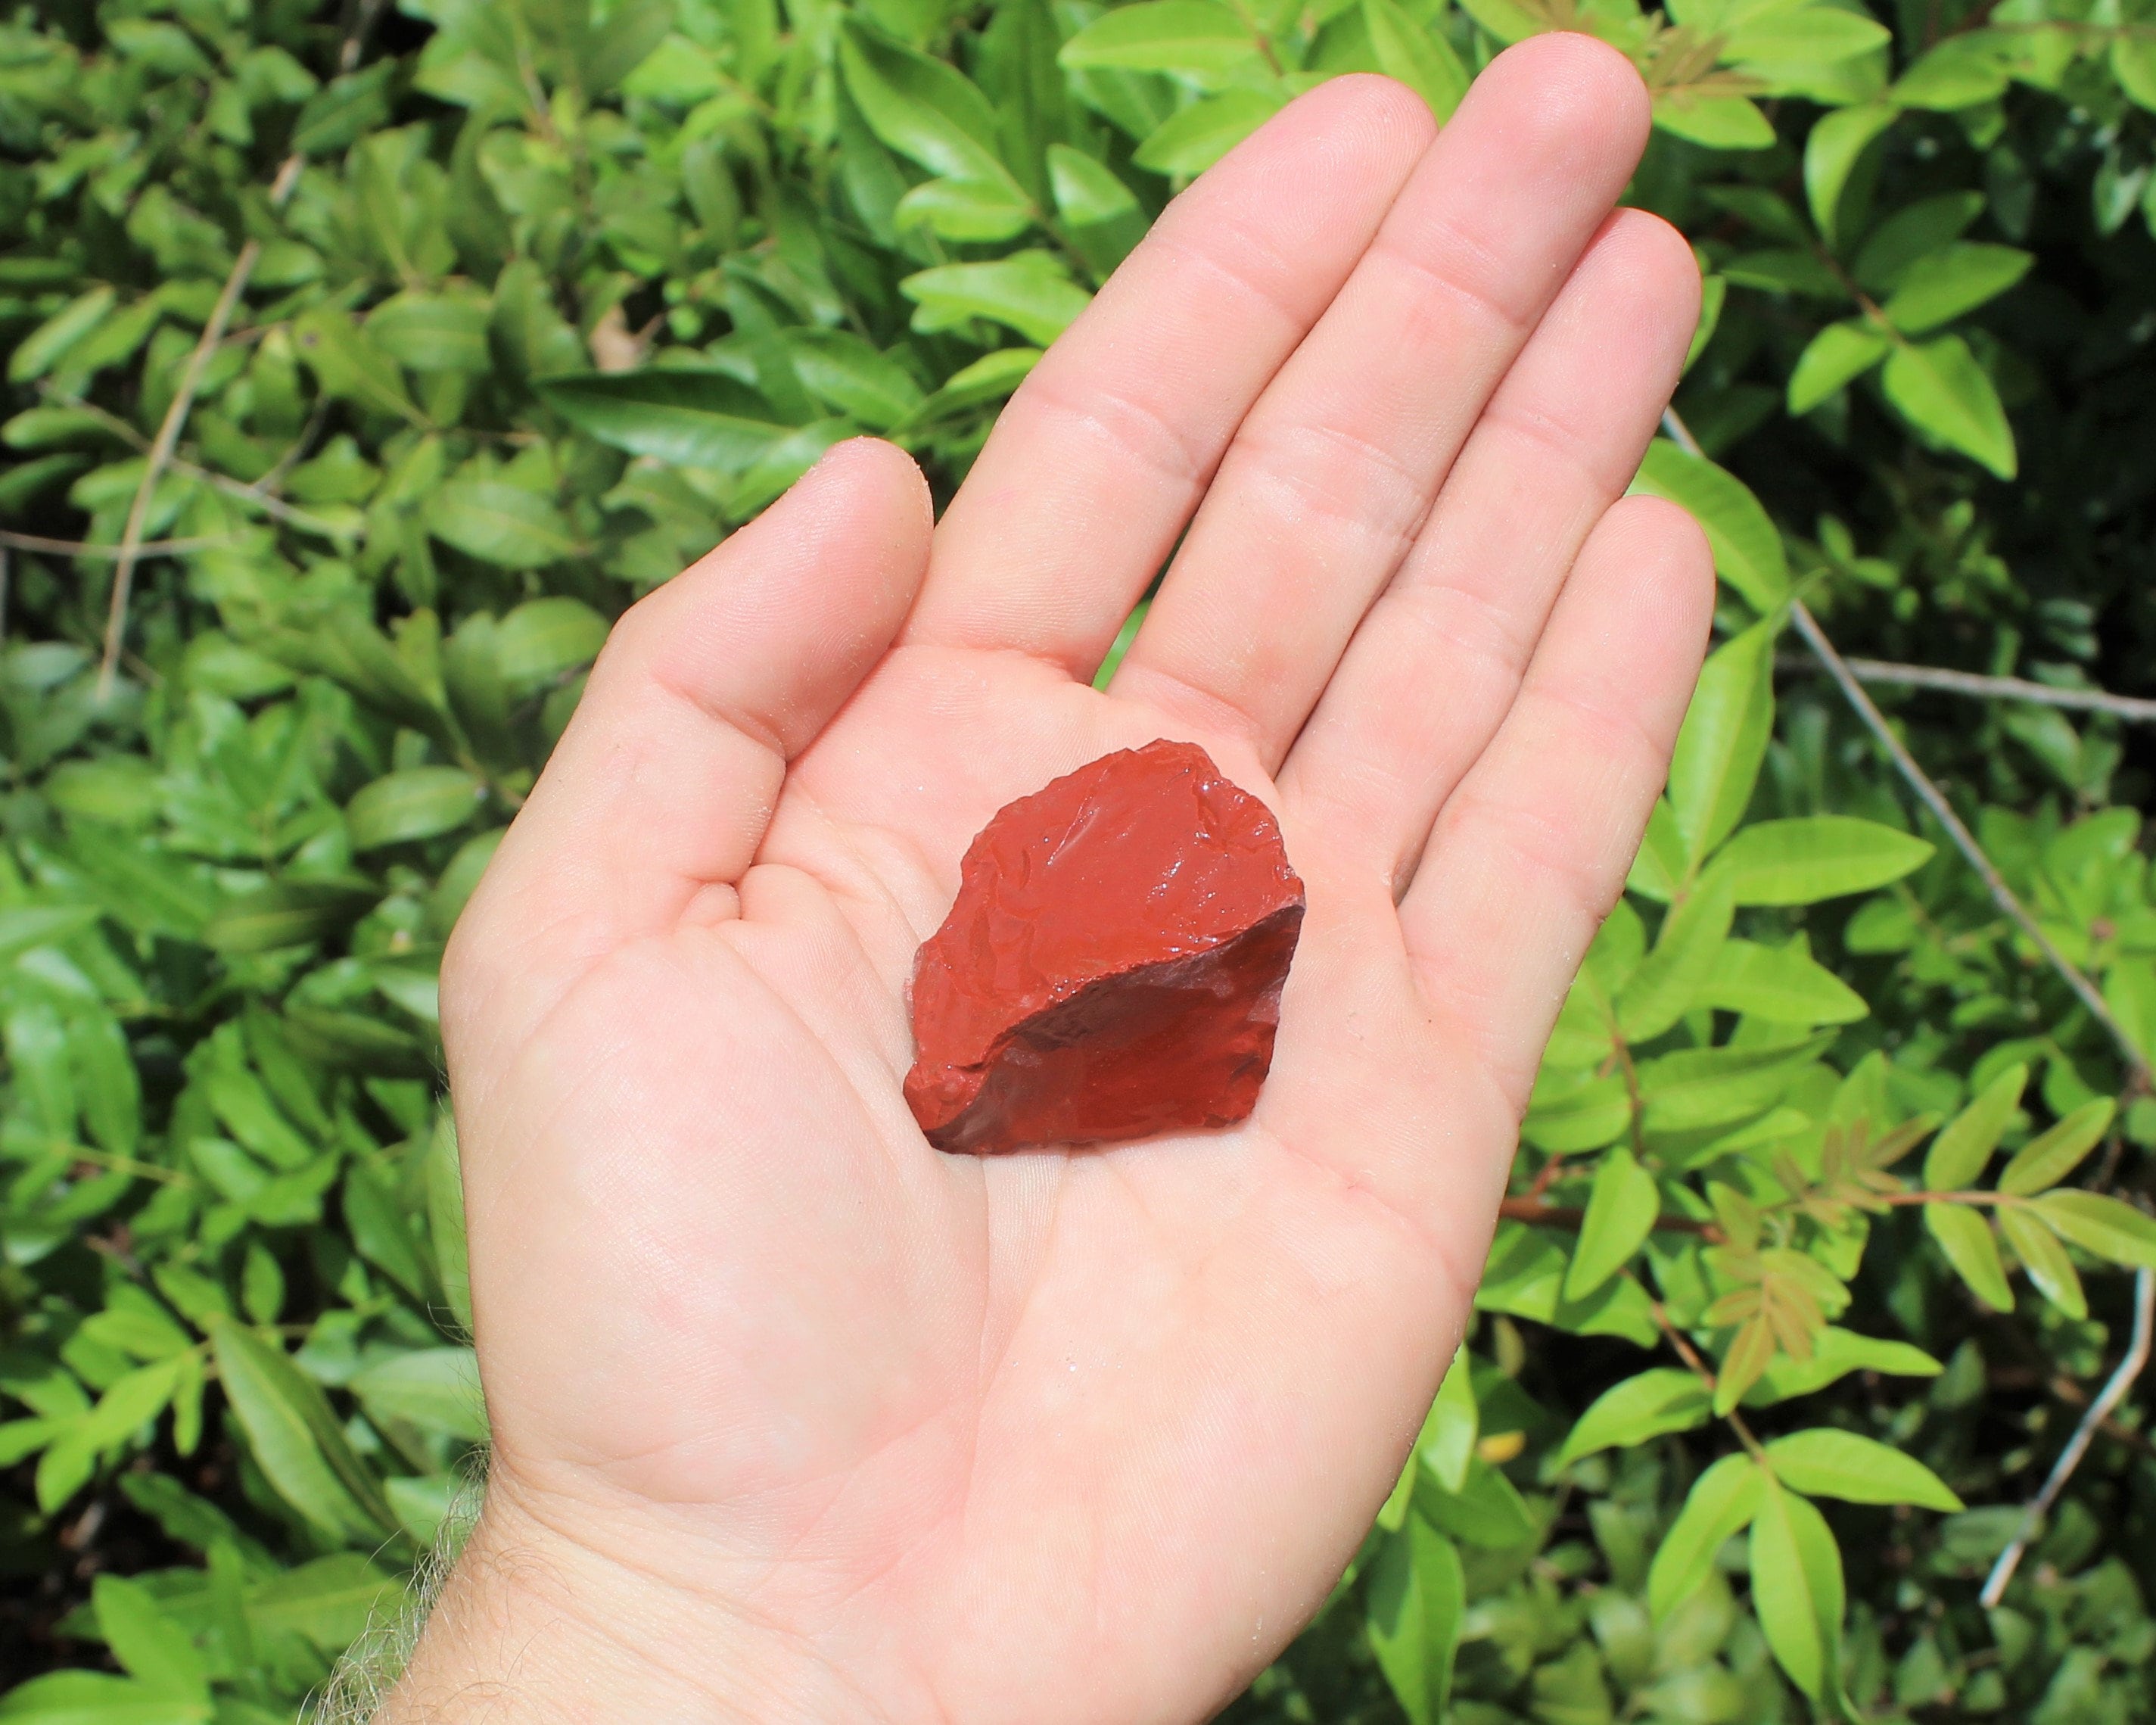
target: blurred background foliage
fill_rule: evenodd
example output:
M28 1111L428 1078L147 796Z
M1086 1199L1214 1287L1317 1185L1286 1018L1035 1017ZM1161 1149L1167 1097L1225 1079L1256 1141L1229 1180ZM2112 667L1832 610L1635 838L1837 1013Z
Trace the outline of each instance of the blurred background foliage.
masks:
M1816 624L1849 651L2082 692L2156 696L2156 9L2146 0L623 0L38 1L0 27L0 329L5 329L0 949L0 1720L244 1724L305 1712L344 1646L395 1602L485 1430L470 1349L454 1139L440 1095L434 969L444 936L566 718L612 617L767 503L833 441L866 429L903 443L947 496L1009 392L1178 188L1301 89L1353 69L1389 73L1446 114L1491 53L1536 30L1588 29L1631 54L1655 92L1656 135L1630 196L1693 238L1708 310L1671 427L1639 479L1702 516L1724 581L1717 646L1646 847L1553 1039L1473 1331L1379 1523L1321 1617L1229 1712L1239 1722L2126 1721L2156 1717L2156 1462L2141 1395L2116 1404L1996 1605L1979 1588L2129 1338L2155 1137L2156 921L2140 821L2156 757L2126 711L1876 685L1894 723L2031 916L2022 927L1928 814L1789 625Z

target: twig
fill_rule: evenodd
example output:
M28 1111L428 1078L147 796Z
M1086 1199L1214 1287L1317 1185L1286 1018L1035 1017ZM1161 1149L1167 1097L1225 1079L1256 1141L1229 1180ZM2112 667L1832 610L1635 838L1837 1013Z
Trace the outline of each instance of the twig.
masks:
M1983 880L1993 900L2020 927L2121 1050L2132 1081L2146 1085L2150 1074L2147 1058L2122 1026L2088 977L2056 947L1988 857L1944 795L1896 735L1802 602L1792 601L1792 618L1798 630L1890 757L1895 767Z
M76 557L110 561L122 556L123 547L55 539L0 530L0 547ZM230 535L205 537L146 541L134 547L136 556L180 555L230 544Z
M1993 900L2022 931L2120 1050L2127 1065L2130 1084L2146 1086L2151 1078L2148 1060L2123 1028L2089 978L2056 947L1986 855L1943 793L1902 742L1801 599L1789 601L1794 625L1913 792L1946 831L1957 849L1982 879ZM1674 441L1692 455L1703 453L1673 408L1666 410L1663 424Z
M99 702L110 699L115 681L135 571L141 552L144 528L156 487L172 457L209 360L218 347L259 256L261 243L250 238L242 248L190 358L178 388L168 407L146 457L144 472L130 507L118 552L96 688Z
M1980 1592L1979 1601L1987 1609L1996 1608L2043 1519L2086 1455L2097 1429L2123 1399L2149 1360L2153 1327L2156 1327L2156 1276L2144 1267L2136 1272L2133 1323L2127 1350L2115 1371L2088 1408L2035 1499L2026 1507L2018 1533L1998 1558Z
M1985 699L2006 700L2070 710L2100 712L2129 721L2156 723L2156 700L2115 695L2105 691L2058 687L2018 677L1984 675L1956 670L1848 656L1844 662L1861 683L1927 689ZM1815 670L1812 660L1790 655L1777 660L1780 669Z
M176 454L168 464L171 470L196 478L244 504L259 508L274 518L327 536L334 536L340 530L320 517L289 503L264 486L262 481L249 483L202 466Z
M1536 1195L1508 1196L1500 1201L1499 1216L1531 1224L1577 1229L1583 1225L1586 1213L1583 1208L1549 1204ZM1720 1230L1712 1224L1680 1215L1666 1213L1657 1216L1652 1225L1653 1231L1673 1231L1693 1234L1719 1240Z
M136 566L141 554L143 529L158 480L172 459L182 431L211 356L217 351L261 253L261 241L250 238L242 247L187 363L184 375L148 451L144 474L131 503L122 536L111 593L97 684L97 700L109 700L116 680ZM356 64L364 35L381 4L381 0L363 0L355 23L340 50L339 71L348 73ZM280 209L297 182L305 158L296 150L283 161L269 191L271 208Z

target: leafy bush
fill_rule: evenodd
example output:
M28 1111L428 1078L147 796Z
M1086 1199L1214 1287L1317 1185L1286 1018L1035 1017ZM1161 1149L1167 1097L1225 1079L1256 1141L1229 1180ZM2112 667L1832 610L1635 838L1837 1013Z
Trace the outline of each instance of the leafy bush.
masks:
M1786 660L1797 600L1844 646L2052 685L2145 689L2156 626L2143 575L2156 520L2156 16L2145 0L1903 0L1884 23L1853 0L1462 0L1005 1L960 13L939 0L413 0L353 32L291 0L49 0L0 29L0 314L8 331L10 643L1 666L0 1003L8 1079L0 1132L0 1511L2 1718L290 1717L434 1537L484 1424L470 1349L454 1143L437 1082L435 968L443 939L569 711L611 617L773 498L830 443L865 429L912 449L947 495L1008 393L1179 186L1305 86L1353 69L1389 72L1445 113L1499 45L1537 29L1588 28L1631 54L1654 88L1657 134L1631 194L1695 237L1709 309L1672 428L1638 480L1702 516L1724 581L1722 630L1645 850L1563 1010L1535 1096L1471 1338L1356 1567L1235 1718L1733 1722L1830 1715L2096 1721L2153 1717L2155 1454L2131 1403L2118 1407L1997 1609L1976 1589L2126 1335L2131 1266L2156 1266L2144 1149L2156 1143L2156 911L2138 831L2150 762L2113 712L1922 693L1882 696L2053 954L2006 914L1830 683Z

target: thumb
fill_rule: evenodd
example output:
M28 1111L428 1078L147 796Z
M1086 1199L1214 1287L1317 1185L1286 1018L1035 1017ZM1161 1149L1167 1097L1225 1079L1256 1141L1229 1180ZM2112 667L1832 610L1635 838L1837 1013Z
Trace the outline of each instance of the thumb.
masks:
M838 444L762 516L621 617L594 667L578 709L455 930L443 968L443 1023L459 1078L485 1083L490 1050L513 1049L590 964L624 942L674 927L706 887L731 887L752 863L785 773L890 646L926 570L933 514L926 484L911 459L893 445L865 437Z

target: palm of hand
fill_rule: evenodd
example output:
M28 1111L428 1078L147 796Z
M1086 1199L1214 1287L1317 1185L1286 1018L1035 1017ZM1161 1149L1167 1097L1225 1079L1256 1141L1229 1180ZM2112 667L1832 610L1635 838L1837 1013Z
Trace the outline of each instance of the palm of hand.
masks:
M1291 434L1335 364L1283 369L1243 428L1148 625L1110 694L1081 679L1148 573L1141 532L1082 619L1042 636L1014 634L1010 611L1053 612L1082 557L980 621L1014 507L1074 462L1067 379L1097 373L1120 306L1158 314L1158 286L1112 287L1009 413L929 554L917 484L891 451L853 446L625 626L459 938L448 1022L465 1153L482 1354L503 1479L556 1528L806 1645L889 1711L988 1719L1192 1717L1224 1699L1322 1600L1383 1495L1463 1325L1540 1040L1656 788L1704 621L1697 547L1662 513L1609 510L1689 331L1681 290L1611 409L1563 434L1586 451L1547 532L1548 591L1492 599L1445 563L1519 507L1504 482L1503 423L1545 418L1534 362L1555 375L1635 309L1581 284L1596 265L1684 285L1645 223L1608 227L1497 393L1509 415L1467 402L1446 480L1443 439L1391 467L1432 469L1418 519L1429 598L1363 612L1394 571L1340 501L1341 451L1401 444L1398 426ZM1088 759L1165 734L1191 738L1276 810L1310 900L1270 1081L1249 1122L1222 1131L976 1159L930 1151L899 1094L911 1050L903 995L915 949L949 906L964 845L998 806ZM1306 477L1287 485L1308 560L1339 577L1338 542L1370 567L1340 635L1260 602L1240 639L1285 641L1263 665L1222 649L1218 612L1265 583L1261 511L1280 447L1301 449ZM1500 138L1506 93L1482 90L1444 140L1455 173ZM1597 51L1567 46L1600 117L1628 98ZM1588 184L1552 238L1576 254L1610 191ZM1160 250L1168 271L1224 216L1200 207ZM1132 415L1128 378L1075 417ZM1398 163L1394 188L1416 152L1383 135L1355 145ZM761 628L768 666L728 673ZM1357 306L1349 284L1303 348Z

